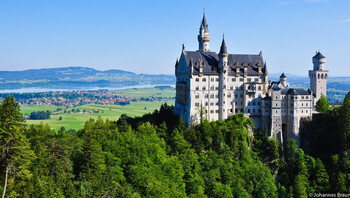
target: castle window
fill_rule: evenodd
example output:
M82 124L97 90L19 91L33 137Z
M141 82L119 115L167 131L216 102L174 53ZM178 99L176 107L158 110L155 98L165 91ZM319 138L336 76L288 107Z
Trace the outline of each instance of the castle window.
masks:
M258 86L258 90L261 91L261 86Z
M210 103L210 106L214 106L214 103Z
M219 113L219 111L217 110L214 111L217 113Z
M214 113L214 110L211 110L210 113Z
M199 106L199 103L195 103L195 106Z
M295 99L298 99L297 95L296 97L295 95Z
M250 82L251 82L251 78L248 78L247 81Z
M202 82L206 82L206 78L204 78L203 77Z
M211 78L211 82L214 82L214 78Z
M199 90L199 87L197 85L196 90Z
M235 94L236 99L238 96L238 94Z
M305 106L303 104L302 102L302 106Z
M208 102L205 102L205 106L208 106Z
M255 104L257 103L253 102L253 106L257 105Z
M308 110L306 110L306 113L308 113Z
M219 80L219 78L216 78L216 82L220 81Z
M230 90L233 90L233 86L232 87L231 85Z
M196 94L195 97L197 99L199 99L199 94Z
M238 113L238 109L236 107L235 112L236 113Z
M258 109L258 112L261 113L261 109Z
M304 96L301 96L301 99L304 99Z
M276 108L278 106L277 102L276 104Z
M260 80L257 78L255 78L255 81L258 82Z
M218 95L215 95L216 98L218 98Z
M245 80L242 78L239 79L241 83L242 82Z
M214 98L214 94L212 94L211 93L210 98Z
M308 103L306 103L306 106L308 106Z
M255 111L257 110L253 109L253 113L257 112Z
M278 99L278 96L276 96L276 99Z
M212 87L209 89L214 90L214 86L210 86Z
M218 90L218 87L215 87L215 90Z
M303 113L303 109L302 112L300 113Z
M228 93L228 98L231 98L231 93Z
M195 81L198 82L199 82L199 78L196 78Z
M308 99L308 96L306 96L306 99Z
M278 113L277 109L276 112L277 113Z
M208 94L205 94L205 98L208 98Z
M204 86L203 85L202 90L206 90L206 87Z
M250 109L247 109L247 112L250 113Z
M232 82L236 82L236 78L232 78Z

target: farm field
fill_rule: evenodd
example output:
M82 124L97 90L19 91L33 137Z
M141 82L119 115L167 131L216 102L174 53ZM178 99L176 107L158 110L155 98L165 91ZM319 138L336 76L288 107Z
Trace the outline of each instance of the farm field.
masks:
M117 121L121 114L126 114L131 117L140 116L147 113L152 112L156 109L159 109L164 102L131 102L130 105L123 106L117 105L101 105L93 104L74 107L75 110L79 109L80 112L71 113L72 108L66 110L67 112L62 111L55 115L51 115L51 118L47 120L27 120L26 122L29 124L41 124L39 123L49 124L52 129L59 130L63 126L66 130L71 129L78 130L82 128L87 120L91 118L96 120L100 115L104 120L108 119L112 121ZM57 106L46 105L21 105L21 111L23 115L35 111L44 111L48 110L53 111L57 109ZM85 110L98 110L102 112L96 113L89 114L82 112ZM174 100L167 102L170 105L174 105ZM62 117L62 120L59 120L59 117Z

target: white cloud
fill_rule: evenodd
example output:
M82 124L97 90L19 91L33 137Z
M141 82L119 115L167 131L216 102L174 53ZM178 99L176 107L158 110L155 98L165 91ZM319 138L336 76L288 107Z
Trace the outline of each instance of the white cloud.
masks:
M342 23L350 23L350 17L349 19L345 19L340 21Z

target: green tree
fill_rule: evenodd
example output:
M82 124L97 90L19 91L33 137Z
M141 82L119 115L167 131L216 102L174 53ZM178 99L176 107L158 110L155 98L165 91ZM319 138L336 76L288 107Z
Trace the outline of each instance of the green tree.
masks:
M0 107L0 136L1 154L0 160L1 168L2 172L5 172L4 178L1 178L4 183L2 197L5 198L8 183L9 179L11 181L10 190L8 197L19 195L19 192L24 189L21 188L26 185L26 181L30 179L31 175L28 169L31 161L29 161L35 157L34 153L29 148L29 144L23 133L24 131L24 124L21 118L20 109L19 105L12 96L8 96ZM17 180L17 182L13 181Z
M330 110L330 104L327 99L326 96L322 95L321 94L321 98L317 101L315 108L317 109L315 110L321 113L324 113Z

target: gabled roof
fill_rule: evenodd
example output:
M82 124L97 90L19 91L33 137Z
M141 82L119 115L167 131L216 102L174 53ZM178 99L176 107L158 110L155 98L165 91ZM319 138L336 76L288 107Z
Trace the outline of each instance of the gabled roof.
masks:
M286 78L285 73L284 75L284 71L280 77L281 78Z
M194 69L193 73L198 75L200 65L203 69L203 74L218 74L219 72L218 65L219 67L219 55L215 52L191 51L186 51L184 54L188 68L191 60L193 58ZM228 54L228 57L229 75L233 75L236 74L236 68L239 67L239 74L244 74L244 64L247 68L247 75L249 76L258 75L258 67L263 67L264 63L263 62L263 58L258 55L259 54L254 55L248 54Z
M282 91L287 93L285 94L296 95L309 95L312 93L308 90L305 90L301 88L293 88L289 89L285 89L280 92L282 93Z

